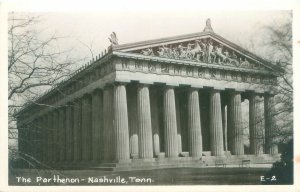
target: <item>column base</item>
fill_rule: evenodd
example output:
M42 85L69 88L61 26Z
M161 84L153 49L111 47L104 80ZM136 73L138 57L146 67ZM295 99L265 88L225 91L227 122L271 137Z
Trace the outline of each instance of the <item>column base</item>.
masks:
M134 159L133 158L132 163L147 162L155 162L155 158L147 158L145 159Z
M124 164L123 163L127 164L125 163L130 163L133 161L131 159L128 159L124 160L114 160L111 162L116 163Z

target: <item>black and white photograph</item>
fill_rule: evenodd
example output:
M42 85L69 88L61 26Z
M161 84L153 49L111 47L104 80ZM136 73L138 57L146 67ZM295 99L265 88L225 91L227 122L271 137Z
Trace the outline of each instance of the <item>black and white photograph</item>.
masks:
M274 187L278 185L295 186L295 163L299 164L300 158L294 155L295 138L294 113L294 83L295 45L299 47L300 40L294 38L295 14L294 9L252 9L230 10L210 9L173 11L161 8L150 10L120 10L122 3L114 9L110 8L90 11L33 11L9 10L5 13L6 27L4 31L7 51L5 70L7 70L7 91L1 88L7 101L7 123L1 123L3 129L7 131L7 173L3 173L7 178L9 187L61 186L65 188L77 186L93 187L110 186L137 186L151 187L156 186L239 186Z

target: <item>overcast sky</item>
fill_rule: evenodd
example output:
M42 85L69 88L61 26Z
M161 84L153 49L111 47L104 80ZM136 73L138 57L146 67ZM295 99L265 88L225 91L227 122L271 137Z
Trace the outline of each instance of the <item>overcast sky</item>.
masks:
M168 11L144 12L115 12L112 11L104 13L99 12L61 13L41 13L43 22L41 27L45 30L43 35L49 35L55 33L61 36L68 36L68 40L61 43L61 48L76 47L77 53L81 56L85 56L90 57L91 55L86 45L93 49L94 54L98 54L110 45L108 38L112 31L116 32L120 44L173 36L199 32L201 32L205 26L205 22L207 18L211 18L213 28L216 33L231 41L241 45L247 45L247 41L252 40L258 42L260 37L256 35L262 26L269 25L282 20L287 11L221 11L207 12L203 11L195 12L197 11L172 12Z

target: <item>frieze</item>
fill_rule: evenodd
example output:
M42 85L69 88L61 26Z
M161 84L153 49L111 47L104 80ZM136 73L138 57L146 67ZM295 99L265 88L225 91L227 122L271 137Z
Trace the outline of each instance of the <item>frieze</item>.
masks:
M141 61L136 61L135 64L135 70L138 71L143 71L143 65Z
M151 72L155 72L156 71L156 67L155 63L153 63L149 62L148 65L148 71Z
M262 69L265 67L256 61L250 59L225 45L222 44L216 41L211 38L203 38L195 40L186 42L172 44L168 44L134 51L134 53L141 54L147 56L155 56L159 57L175 59L184 60L189 60L204 63L233 66L245 68L258 69Z
M198 77L202 78L203 76L204 69L202 68L198 68L198 72L197 70L198 74Z
M128 60L124 59L121 59L122 69L127 70L129 69L129 65Z
M186 69L187 76L193 76L193 67L189 66L187 66Z
M226 78L226 72L224 71L220 71L220 78L221 80L225 80Z
M178 65L175 65L174 68L174 74L177 75L181 75L181 73L182 67Z
M161 72L164 73L169 73L169 65L167 64L161 64Z

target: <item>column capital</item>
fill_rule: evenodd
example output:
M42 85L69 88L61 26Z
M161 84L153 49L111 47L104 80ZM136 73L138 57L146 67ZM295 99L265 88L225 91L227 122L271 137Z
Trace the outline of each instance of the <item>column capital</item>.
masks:
M68 101L66 105L67 107L72 106L73 106L74 102L75 101Z
M130 83L128 82L126 82L116 81L112 83L112 86L117 86L124 85L124 86Z
M209 93L220 93L222 91L219 89L211 89L210 88Z
M86 93L81 97L84 98L91 97L91 93Z
M229 95L236 94L241 94L242 92L243 91L231 90L229 91Z
M57 107L56 110L58 110L58 111L62 109L65 109L67 107L65 105L61 105Z
M113 87L113 83L106 83L103 87L103 89L107 89Z
M93 94L94 94L98 93L102 91L102 89L98 88L97 88L93 90L92 93Z
M139 83L135 85L137 85L137 88L142 87L150 87L151 85L152 84L143 83Z
M167 84L163 86L164 91L166 89L175 89L176 86L172 85L167 85Z
M250 96L258 96L262 94L254 91L247 91L246 93Z
M264 97L274 97L276 94L275 93L265 92L264 95Z
M186 89L189 91L198 91L202 88L194 87L187 87Z

